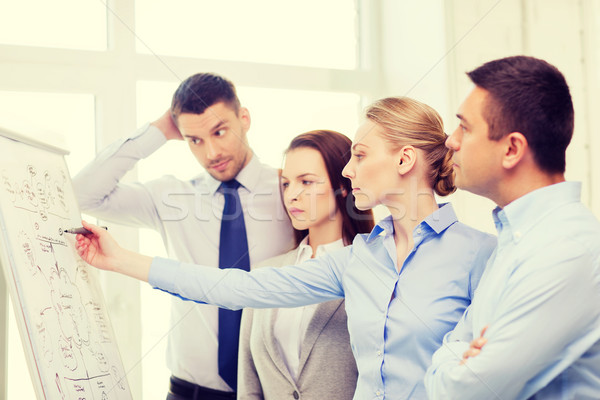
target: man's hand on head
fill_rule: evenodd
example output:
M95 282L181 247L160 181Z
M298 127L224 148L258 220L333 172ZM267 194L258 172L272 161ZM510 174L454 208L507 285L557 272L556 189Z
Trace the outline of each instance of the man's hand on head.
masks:
M164 114L151 124L157 127L163 134L167 140L183 140L183 136L181 134L172 117L171 109L168 109Z

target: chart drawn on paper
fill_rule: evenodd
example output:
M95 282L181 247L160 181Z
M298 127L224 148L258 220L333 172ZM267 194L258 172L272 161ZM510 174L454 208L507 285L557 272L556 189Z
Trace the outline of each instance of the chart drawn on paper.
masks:
M59 154L0 136L0 217L2 262L17 312L21 321L20 331L24 345L30 349L30 370L40 386L36 388L38 397L48 399L132 399L95 271L80 259L74 248L74 235L65 234L62 230L80 225L80 216L63 156Z

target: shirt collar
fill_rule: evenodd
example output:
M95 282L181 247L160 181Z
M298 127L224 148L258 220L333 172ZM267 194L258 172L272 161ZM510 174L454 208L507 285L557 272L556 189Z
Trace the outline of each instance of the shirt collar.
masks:
M419 232L421 227L427 226L437 234L439 234L451 225L457 221L457 217L454 211L451 203L440 203L438 209L424 219L414 230ZM394 231L392 215L390 215L380 221L373 229L367 238L367 242L380 235L383 233L385 236L392 235Z
M508 228L513 232L513 238L517 240L528 231L541 219L558 208L566 204L580 201L581 189L581 182L561 182L534 190L508 204L504 208L496 207L493 212L494 221L499 232L503 229Z
M342 237L336 241L321 245L317 246L316 257L317 257L323 254L332 252L340 249L344 247L344 243ZM306 236L300 243L298 246L297 261L303 259L301 260L312 258L313 252L312 247L308 243L308 236Z
M393 234L394 230L393 225L393 220L391 215L389 215L383 219L377 224L374 227L368 236L366 241L368 242L381 235L386 236Z
M429 226L436 234L439 234L447 228L454 223L458 221L455 213L451 203L443 203L439 204L439 208L427 217L424 220L421 224L425 224Z
M251 153L251 158L247 165L239 172L235 178L240 184L250 192L255 190L261 178L261 164L257 156L253 153ZM211 194L214 196L222 182L208 174L207 183L208 188Z

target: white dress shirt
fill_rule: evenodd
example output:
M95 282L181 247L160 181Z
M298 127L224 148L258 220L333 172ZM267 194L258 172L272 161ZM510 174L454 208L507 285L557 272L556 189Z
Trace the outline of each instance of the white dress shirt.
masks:
M150 155L166 142L164 135L156 127L147 124L136 132L134 136L114 143L103 151L73 179L74 188L82 211L106 220L131 226L151 228L160 232L170 257L183 261L218 267L220 226L224 200L223 195L217 191L220 182L204 172L188 182L169 176L143 183L121 184L120 179L141 159ZM196 304L172 297L171 318L167 351L167 366L175 377L206 387L227 391L231 390L218 374L218 308L213 306ZM239 191L246 227L251 264L285 252L293 246L291 225L281 202L277 170L263 164L254 156L236 177L241 184Z
M274 326L274 335L277 340L277 346L284 361L293 379L297 381L299 364L302 344L309 324L319 303L295 308L281 308L276 310L277 315ZM295 265L299 264L313 257L313 252L312 248L308 243L308 236L302 240L298 247L298 253ZM343 238L327 244L317 246L316 257L340 249L344 247Z

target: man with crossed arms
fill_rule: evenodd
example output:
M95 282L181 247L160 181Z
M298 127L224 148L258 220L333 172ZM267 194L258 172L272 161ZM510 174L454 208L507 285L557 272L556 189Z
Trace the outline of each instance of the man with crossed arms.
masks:
M430 399L545 399L600 399L600 223L580 201L581 183L564 181L565 153L573 133L574 113L569 89L563 76L553 65L531 57L517 56L492 61L468 73L475 86L458 110L460 125L447 140L447 146L455 152L453 157L457 186L492 200L498 205L493 214L498 232L498 247L491 257L470 306L454 330L446 335L442 347L435 353L424 380Z

